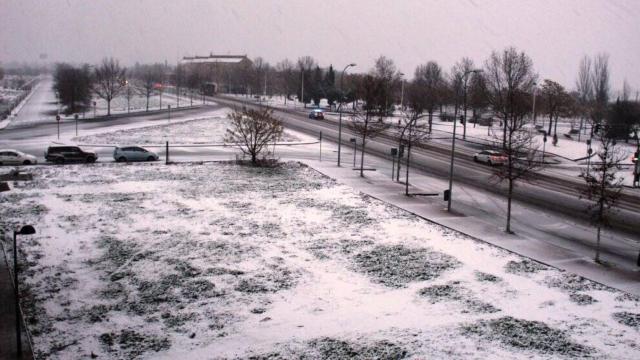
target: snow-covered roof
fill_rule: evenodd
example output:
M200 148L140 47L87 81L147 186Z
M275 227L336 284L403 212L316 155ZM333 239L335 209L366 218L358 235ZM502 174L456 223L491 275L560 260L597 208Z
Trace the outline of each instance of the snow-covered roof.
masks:
M207 56L202 56L184 57L180 62L184 64L189 63L239 63L243 61L248 59L246 55L211 55Z

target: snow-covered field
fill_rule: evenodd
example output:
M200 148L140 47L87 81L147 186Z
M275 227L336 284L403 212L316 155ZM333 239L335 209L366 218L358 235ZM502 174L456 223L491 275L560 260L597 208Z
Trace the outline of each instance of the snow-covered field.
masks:
M38 358L83 358L94 354L101 358L241 358L270 359L309 358L530 358L591 357L634 359L640 358L640 299L546 266L467 237L360 194L294 162L275 168L255 168L228 163L178 164L100 164L33 168L35 181L14 184L14 191L4 194L0 217L4 229L26 223L34 224L38 234L19 238L23 303Z
M161 144L168 140L175 144L219 144L224 142L226 131L230 126L231 122L226 116L213 116L211 117L203 118L185 121L174 122L168 121L161 125L154 125L129 129L124 129L73 138L72 140L79 143L88 144ZM299 141L299 138L285 130L280 140L290 142L295 141Z

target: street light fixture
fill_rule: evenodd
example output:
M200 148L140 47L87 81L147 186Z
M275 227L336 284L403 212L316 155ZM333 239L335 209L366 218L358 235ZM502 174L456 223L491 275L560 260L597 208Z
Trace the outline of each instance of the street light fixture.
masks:
M344 100L343 85L343 78L347 68L356 66L355 62L350 64L346 65L343 70L341 75L340 82L340 94L339 117L339 123L338 146L338 153L337 166L340 167L341 165L341 151L342 117L342 108Z
M18 268L17 265L17 235L28 235L35 234L36 232L34 227L30 225L25 225L18 231L14 230L13 235L13 257L14 279L15 312L16 328L17 349L19 357L22 358L22 347L20 321L19 298Z
M454 167L455 144L456 136L456 119L454 115L453 122L453 133L451 155L449 181L447 201L447 211L451 211L452 186ZM475 69L466 71L463 76L464 78L464 114L460 119L464 118L466 121L466 96L467 78L468 74L473 73L478 73L484 71L480 69Z

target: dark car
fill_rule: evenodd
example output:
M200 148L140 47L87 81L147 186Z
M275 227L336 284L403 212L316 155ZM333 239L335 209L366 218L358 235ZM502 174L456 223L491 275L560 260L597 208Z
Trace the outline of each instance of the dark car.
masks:
M96 152L82 150L80 147L74 146L50 146L45 153L45 158L47 162L52 162L57 164L61 164L69 162L80 162L93 163L98 159Z
M324 119L324 112L320 109L314 109L308 115L310 119L320 119L320 120Z

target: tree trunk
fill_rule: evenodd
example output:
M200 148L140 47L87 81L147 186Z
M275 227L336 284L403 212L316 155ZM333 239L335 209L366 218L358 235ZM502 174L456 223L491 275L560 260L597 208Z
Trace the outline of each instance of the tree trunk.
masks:
M108 99L107 102L108 109L107 116L110 116L110 103L111 99Z
M506 233L512 234L514 232L512 232L510 227L511 215L512 199L513 189L513 180L509 178L508 193L508 201L507 212Z
M146 96L146 110L148 113L149 109L149 103L150 93L147 93Z
M554 113L550 112L549 117L549 124L547 134L550 135L551 133L553 122L553 114Z
M432 111L430 112L429 113L428 122L429 128L429 132L431 135L432 131L432 119L433 111Z
M409 190L408 192L409 184L409 175L410 159L411 145L411 141L409 141L407 151L406 169L405 188L405 195L408 196L409 196Z
M555 136L557 136L557 132L558 118L560 116L556 115L555 118L554 133Z

